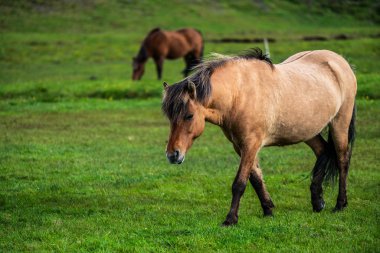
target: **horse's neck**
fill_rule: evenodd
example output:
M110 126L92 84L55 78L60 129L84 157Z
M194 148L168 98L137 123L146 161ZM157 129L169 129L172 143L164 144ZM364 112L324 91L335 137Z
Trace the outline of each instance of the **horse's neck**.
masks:
M222 127L224 125L225 121L225 112L227 112L231 110L233 97L228 95L231 95L229 94L225 94L224 96L216 90L214 89L208 102L206 107L205 108L205 115L206 121L211 123Z
M140 49L137 56L138 61L144 63L142 62L146 62L149 57L147 50L145 48L144 43L140 48Z
M206 121L211 123L215 125L221 126L223 122L223 118L222 115L219 110L218 110L211 108L205 108L205 117Z

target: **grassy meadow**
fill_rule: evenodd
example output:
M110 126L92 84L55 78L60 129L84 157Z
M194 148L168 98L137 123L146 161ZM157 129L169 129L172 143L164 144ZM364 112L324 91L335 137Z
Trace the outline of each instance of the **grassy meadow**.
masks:
M380 171L379 167L380 141L380 37L380 25L360 14L337 13L317 5L310 9L300 1L264 1L265 9L253 1L162 1L94 0L72 1L0 1L0 252L300 252L378 252L380 247ZM195 27L201 30L206 40L205 54L213 52L233 54L251 47L263 47L263 43L211 43L210 40L228 37L241 38L271 37L277 40L269 45L273 63L279 63L291 55L302 50L329 49L341 54L354 66L358 80L357 136L348 181L348 208L340 213L333 213L338 187L327 187L325 191L326 210L313 214L309 194L310 173L315 161L312 151L304 144L262 150L260 158L267 187L276 206L273 218L263 218L259 200L249 185L241 201L238 225L230 228L219 227L229 209L232 183L240 160L219 128L208 123L203 134L195 143L181 166L170 165L165 158L165 147L169 131L168 123L160 110L162 83L157 81L153 63L149 60L143 80L131 82L131 61L146 33L156 26L167 28ZM183 60L164 62L163 79L169 83L180 80ZM303 41L302 37L313 35L326 36L327 41ZM331 37L345 33L350 40L336 40Z

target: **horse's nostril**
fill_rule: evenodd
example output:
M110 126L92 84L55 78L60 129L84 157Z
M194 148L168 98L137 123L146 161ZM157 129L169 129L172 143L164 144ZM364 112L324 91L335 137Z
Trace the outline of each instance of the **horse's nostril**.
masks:
M177 159L179 156L179 152L180 154L179 150L176 150L174 151L174 155Z

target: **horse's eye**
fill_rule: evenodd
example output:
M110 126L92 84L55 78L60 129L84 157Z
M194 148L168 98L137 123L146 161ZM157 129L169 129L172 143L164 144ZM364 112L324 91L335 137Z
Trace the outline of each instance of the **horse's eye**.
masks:
M188 121L192 119L193 118L193 114L190 114L185 116L185 120Z

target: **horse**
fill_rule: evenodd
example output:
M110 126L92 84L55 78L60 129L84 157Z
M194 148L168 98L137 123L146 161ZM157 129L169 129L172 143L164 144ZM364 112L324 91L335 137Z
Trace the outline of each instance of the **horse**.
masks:
M274 64L261 50L256 48L239 55L231 56L218 55L200 64L190 76L172 85L164 84L164 92L161 109L170 121L170 132L166 150L167 159L173 164L180 164L184 161L186 152L190 149L194 140L201 135L204 130L206 121L219 126L228 140L233 143L233 148L240 157L240 164L232 186L232 199L230 209L222 226L237 225L239 203L249 180L259 198L264 216L273 216L274 205L265 185L259 163L258 153L262 148L270 146L282 146L305 142L312 150L316 157L316 162L312 171L310 188L312 209L318 213L325 207L322 184L336 181L339 176L339 191L334 211L342 211L347 205L346 183L355 135L355 119L356 111L355 101L357 86L356 77L347 61L341 56L331 51L321 50L299 52L279 64ZM321 136L324 128L328 128L328 138Z
M164 59L176 59L184 57L186 65L185 69L182 71L185 77L188 75L193 67L201 62L204 48L202 35L200 31L194 29L188 28L172 31L165 31L158 28L156 28L150 31L142 43L139 51L136 57L133 58L133 71L132 80L140 80L144 72L144 65L151 56L155 62L158 79L160 80L162 76L163 65Z

